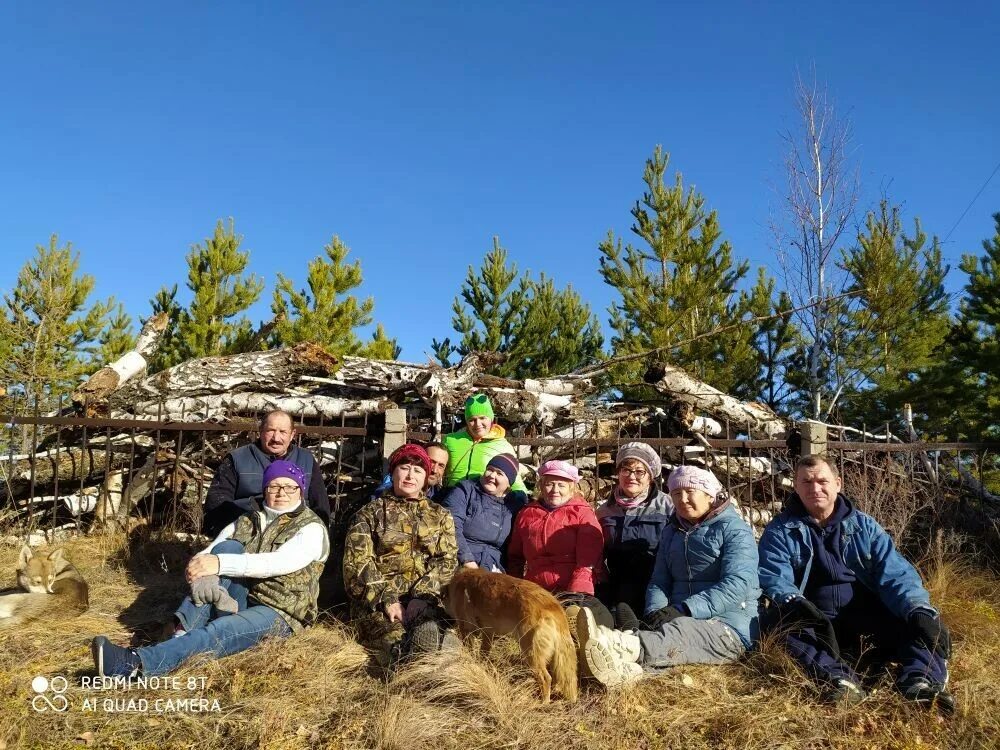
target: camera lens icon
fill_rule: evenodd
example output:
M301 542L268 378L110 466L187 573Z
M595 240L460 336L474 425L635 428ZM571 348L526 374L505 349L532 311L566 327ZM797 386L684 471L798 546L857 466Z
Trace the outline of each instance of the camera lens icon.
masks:
M64 694L68 688L68 682L65 677L57 676L50 679L40 675L33 678L31 685L32 689L36 694L31 701L33 709L37 712L44 713L49 711L58 712L65 712L69 706L68 698ZM51 689L51 698L48 694Z

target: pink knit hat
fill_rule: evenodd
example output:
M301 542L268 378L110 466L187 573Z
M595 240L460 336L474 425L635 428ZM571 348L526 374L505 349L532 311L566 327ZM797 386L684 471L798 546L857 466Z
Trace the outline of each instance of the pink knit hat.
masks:
M563 478L573 482L579 482L580 478L580 474L577 468L568 462L559 460L550 460L540 466L537 473L539 477L548 476Z
M676 468L670 475L668 481L668 490L672 491L679 488L691 488L703 491L715 498L723 491L722 485L712 472L692 465L684 465Z

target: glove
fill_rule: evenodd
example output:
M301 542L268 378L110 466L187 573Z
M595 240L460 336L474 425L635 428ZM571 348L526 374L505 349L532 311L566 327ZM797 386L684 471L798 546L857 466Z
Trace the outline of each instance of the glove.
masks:
M226 589L222 587L218 574L197 577L191 584L191 594L192 602L196 605L213 604L218 611L232 614L237 612L239 608L236 600L232 598Z
M814 604L804 597L798 596L779 606L779 615L781 624L786 626L798 623L813 628L817 638L838 661L841 657L841 652L832 621Z
M658 630L670 622L680 617L689 616L677 608L672 606L668 606L645 615L644 621L650 630Z
M950 659L952 651L952 645L949 631L936 613L932 613L926 610L918 609L910 614L908 622L918 643L922 645L943 659Z

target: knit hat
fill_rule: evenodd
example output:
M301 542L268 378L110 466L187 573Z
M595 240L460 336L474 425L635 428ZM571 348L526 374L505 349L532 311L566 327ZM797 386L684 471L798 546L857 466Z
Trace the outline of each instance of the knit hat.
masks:
M513 454L502 453L494 456L488 463L486 468L494 468L502 471L507 478L510 484L514 483L518 477L519 465L517 458Z
M722 492L723 488L719 481L712 472L690 465L676 467L670 475L668 481L668 488L670 492L679 488L694 488L705 492L714 498Z
M422 466L428 475L431 471L431 461L425 449L419 445L413 444L404 444L392 452L389 458L389 470L391 474L397 466L404 462L411 463L416 463Z
M621 466L626 460L634 460L643 464L654 480L661 475L662 468L661 461L656 451L650 446L641 442L629 442L621 446L616 454L615 464L616 468Z
M494 419L494 411L491 403L488 397L484 394L475 394L466 398L465 405L464 416L466 421L473 417L486 417L490 419Z
M266 488L275 478L286 478L290 479L296 483L300 489L302 494L305 495L308 487L308 479L305 475L303 469L296 464L286 460L273 460L263 472L262 484L262 488Z
M569 462L558 460L550 460L540 466L537 473L540 478L544 476L550 476L562 478L575 482L579 482L580 476L578 469Z

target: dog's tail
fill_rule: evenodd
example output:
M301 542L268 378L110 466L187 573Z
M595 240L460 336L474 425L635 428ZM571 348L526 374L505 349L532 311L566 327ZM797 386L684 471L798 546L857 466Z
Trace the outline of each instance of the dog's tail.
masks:
M578 697L577 651L571 637L564 617L557 621L554 628L554 647L552 651L551 667L550 671L553 677L554 686L567 702L576 702Z

